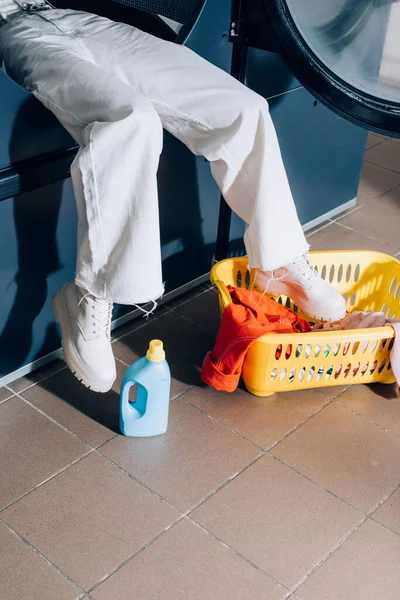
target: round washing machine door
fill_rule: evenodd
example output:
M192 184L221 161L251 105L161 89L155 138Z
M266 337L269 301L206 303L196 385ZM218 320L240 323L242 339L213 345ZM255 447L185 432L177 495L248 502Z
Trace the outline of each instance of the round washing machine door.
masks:
M400 0L261 0L259 18L262 12L277 39L280 53L300 82L320 100L343 116L358 124L385 134L400 137Z

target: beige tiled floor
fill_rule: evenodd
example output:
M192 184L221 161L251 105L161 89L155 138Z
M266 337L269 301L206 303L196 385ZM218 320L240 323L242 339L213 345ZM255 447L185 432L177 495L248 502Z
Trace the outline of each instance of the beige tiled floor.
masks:
M0 390L0 438L3 450L0 483L0 600L118 600L223 600L381 600L400 597L400 401L394 387L340 387L275 395L266 399L256 398L241 389L229 396L200 385L199 372L205 352L212 346L218 324L217 294L203 287L159 311L148 323L137 321L113 334L119 376L113 391L101 396L85 390L59 361ZM308 235L313 248L375 249L397 256L400 252L400 144L372 134L369 138L357 207ZM152 439L128 439L118 435L118 387L127 365L143 353L151 336L163 337L173 375L170 422L167 435Z

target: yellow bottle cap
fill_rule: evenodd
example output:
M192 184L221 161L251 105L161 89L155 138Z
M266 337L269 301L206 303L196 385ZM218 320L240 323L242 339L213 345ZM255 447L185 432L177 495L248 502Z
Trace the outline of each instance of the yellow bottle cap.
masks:
M163 348L163 342L160 340L152 340L150 343L149 348L146 354L147 359L152 362L162 362L165 358L165 352Z

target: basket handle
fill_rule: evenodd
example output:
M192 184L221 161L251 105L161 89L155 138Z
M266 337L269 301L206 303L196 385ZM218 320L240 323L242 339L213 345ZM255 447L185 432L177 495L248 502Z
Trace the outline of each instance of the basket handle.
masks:
M222 302L225 307L233 303L232 302L231 296L228 289L224 282L223 282L219 280L215 280L213 283L217 288L220 294L220 298Z

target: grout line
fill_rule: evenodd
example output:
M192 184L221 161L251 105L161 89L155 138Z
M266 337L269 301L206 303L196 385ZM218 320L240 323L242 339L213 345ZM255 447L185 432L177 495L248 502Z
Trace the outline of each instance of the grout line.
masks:
M290 591L266 571L259 567L246 557L227 544L217 536L202 526L189 515L213 495L246 470L253 464L259 460L263 455L260 455L229 480L225 482L218 488L214 490L197 505L184 513L181 513L179 517L140 548L127 558L113 570L95 584L89 590L89 594L101 584L118 571L134 558L140 554L172 528L186 518L233 553L269 578L272 581L288 592L285 598L288 599L300 585L324 563L335 551L341 545L367 520L369 515L364 515L363 519L355 526L347 534L331 551L326 557L307 574L306 579L303 580ZM396 489L391 491L388 498L400 485ZM168 502L165 499L161 498L164 502ZM382 503L387 500L386 496ZM171 505L176 511L176 508Z
M95 451L91 449L91 451L73 461L61 469L54 473L46 479L41 482L33 487L17 498L13 500L8 504L0 508L0 514L13 505L27 496L65 471L89 456Z
M115 357L115 360L123 364L124 366L128 367L132 366L130 365L122 359L117 357Z
M151 323L155 322L166 315L168 313L175 312L176 308L177 308L204 294L209 292L211 288L202 291L188 299L179 304L173 309L168 307L168 302L159 306L160 310L158 314L156 313L151 316ZM143 324L139 325L124 333L117 337L112 336L112 343L119 341L125 337L130 335L141 329L149 324L149 320L142 317L145 321ZM132 319L131 323L139 322L139 314L138 317L134 319Z
M369 520L381 526L385 529L389 531L395 535L400 538L400 533L389 526L383 523L372 517L370 517Z
M355 229L343 223L335 222L335 223L343 228L347 229L347 230L355 232L364 237L373 241L378 242L384 245L389 247L387 248L391 248L394 250L398 249L398 248L392 245L387 243L384 239L377 238L367 234L361 230Z
M189 516L196 510L212 497L215 495L234 480L240 475L242 474L262 458L265 456L265 452L262 452L243 467L239 471L235 473L210 492L204 497L196 504L192 507L187 510L184 516Z
M314 412L308 416L302 421L295 426L289 431L287 432L280 438L265 449L266 453L268 453L275 447L308 422L315 416L325 409L328 405L332 404L333 400L329 399L324 395L325 403Z
M354 231L358 233L362 233L343 223L337 223L339 226L350 231ZM366 236L364 237L370 237L364 234L363 234L361 234ZM373 239L372 237L371 239Z
M371 517L382 504L395 493L396 490L400 488L400 483L395 488L389 491L371 510L364 514L364 515L360 522L353 527L331 550L327 555L316 564L292 589L291 592L297 591L299 587L305 583L336 551L347 542L348 539L353 536L356 531L366 522L371 519Z
M159 320L163 316L165 316L164 310L161 310L159 314L152 314L147 320L145 316L140 316L145 322L138 326L133 328L117 337L112 336L111 344L113 344L118 341L140 330L149 324L150 322L153 323ZM132 323L139 322L139 314L138 317L133 319L128 322ZM151 321L148 320L151 318Z
M330 222L333 223L340 224L340 220L345 218L351 214L353 214L358 211L365 207L366 202L365 201L361 204L358 204L351 209L348 210L343 213L332 219L330 219Z
M194 384L192 385L186 389L171 396L170 401L176 400L179 398L180 398L189 391L198 386L195 385L197 384Z
M174 527L184 519L184 515L180 515L178 518L160 532L154 536L145 544L133 553L127 557L124 561L102 578L91 587L89 588L88 593L90 595L92 591L93 591L117 572L121 569L129 562L147 549L151 545L160 538L167 532Z
M111 464L116 467L141 486L146 489L152 494L168 505L181 515L161 532L154 537L138 550L126 559L111 572L106 576L96 583L93 587L89 589L89 593L91 592L107 579L148 547L173 527L191 514L195 510L221 489L246 470L260 458L265 454L262 453L246 465L238 472L233 475L219 486L202 499L195 505L191 507L185 512L183 512L157 493L124 469L102 454L98 453Z
M198 298L203 295L213 290L214 288L210 283L208 288L199 292L199 293L176 304L175 308L171 308L168 306L168 302L164 305L163 306L169 311L175 311L179 308Z
M196 505L190 508L184 513L164 498L119 465L97 450L108 442L104 442L102 445L76 460L30 490L22 496L18 498L11 503L0 510L0 514L4 510L57 476L61 473L90 455L96 453L142 487L148 490L154 496L169 506L175 511L179 513L179 517L169 525L165 529L150 540L138 550L126 559L111 572L99 581L91 588L88 591L90 599L90 592L92 591L122 567L133 558L143 551L166 532L178 523L226 485L243 472L265 454L262 453L246 465L238 472L234 474L197 503ZM40 553L32 546L33 549L51 564L53 564Z
M65 426L59 421L49 415L40 408L25 398L19 393L14 394L26 404L37 411L44 416L50 421L57 426L77 439L82 443L92 450L96 447L90 444L85 440L77 434L72 431Z
M70 577L60 569L49 559L36 548L25 538L20 534L12 527L5 522L0 518L0 522L13 534L31 551L38 555L42 559L50 566L58 572L65 580L76 588L84 594L84 589L78 584Z
M354 510L364 515L365 515L363 510L351 504L350 502L339 496L321 484L315 481L307 475L299 471L294 467L288 463L285 462L274 454L270 454L269 451L266 454L284 466L288 468L297 474L311 483L319 489L324 491L343 503L350 507Z
M272 575L256 564L244 555L239 552L229 545L216 535L201 525L191 517L187 517L194 525L213 539L218 542L233 554L238 557L268 578L270 580L288 593L290 593L288 588L275 579Z
M175 309L171 309L167 308L170 314L173 314L178 317L194 325L200 329L209 333L213 330L211 330L205 327L199 323L181 314Z
M175 511L179 512L182 516L182 511L154 490L131 473L122 467L111 459L101 452L101 448L99 449L95 449L94 452L98 454L110 464L122 472L141 487L149 492L171 508Z
M378 502L375 506L374 508L369 511L368 516L370 518L372 518L376 511L392 496L400 489L400 483L399 483L389 492L380 500Z
M195 325L202 330L208 332L208 333L212 332L212 330L205 327L199 323L181 314L177 311L173 309L168 309L170 313L174 314L180 318L181 318L190 323L193 325Z
M336 398L334 402L349 412L354 414L360 417L367 422L376 426L386 433L391 437L397 440L399 440L400 439L400 435L397 434L386 428L382 425L376 422L362 414L358 412L354 409L343 404L339 401Z
M284 433L281 438L266 447L261 446L249 438L230 427L226 423L211 415L185 398L182 399L188 404L212 420L221 425L229 431L255 447L265 453L269 451L316 415L327 406L333 402L333 399L330 399L324 395L317 392L325 401L322 406L318 407L315 411L304 419L290 430ZM182 394L185 395L187 391Z
M0 401L0 405L8 401L14 397L16 395L14 394L12 395L8 396L10 397L4 398L4 399Z
M314 229L310 231L305 233L307 239L310 238L311 238L317 233L329 227L332 223L330 219L327 219L324 223Z
M366 162L369 164L371 164L377 167L379 167L385 170L390 172L395 173L400 176L400 172L381 165L382 164L378 164L366 158L364 158L364 162Z
M109 442L110 442L117 437L119 437L119 433L114 433L111 437L94 447L95 450L99 450L101 448Z
M17 391L12 390L12 388L8 385L4 386L8 389L11 390L14 394L18 394L27 390L39 384L62 371L67 369L67 365L63 364L57 369L51 373L36 381ZM19 381L18 379L15 381ZM31 372L34 373L34 371ZM50 364L52 363L47 363Z
M203 295L210 292L211 288L202 291L198 294L189 299L186 300L179 304L174 308L170 308L167 304L163 305L164 313L159 315L155 318L153 318L152 322L159 319L167 314L173 314L196 326L204 331L210 332L211 330L207 328L185 316L179 313L178 309L182 306ZM120 337L112 339L112 343L119 341L124 337L132 334L141 329L149 323L147 321L144 325L135 328L131 331L127 332Z
M380 139L371 145L367 147L366 146L365 152L367 152L373 148L374 148L379 145L386 142L388 140L380 140Z
M333 401L345 394L352 386L353 388L353 384L346 385L343 390L339 390L337 394L334 396L330 398L324 394L322 390L325 389L327 389L329 387L340 387L340 383L338 386L325 386L324 388L320 388L320 393L324 395L327 399L328 398Z
M33 403L22 396L22 392L17 392L19 393L15 393L15 397L17 397L32 408L34 409L65 431L73 436L92 450L95 450L104 445L119 435L118 432L114 432L110 429L97 421L94 421L101 425L106 429L109 429L110 433L109 437L98 444L91 444L86 440L64 425L58 420L53 417L47 413L42 409ZM91 420L93 420L90 416L85 415ZM124 363L124 365L129 366Z
M347 542L347 540L367 521L367 516L364 516L361 520L346 533L331 549L325 556L308 571L304 577L291 588L291 593L296 592L306 581L312 577L317 570L342 546Z
M265 454L263 451L245 465L238 471L229 477L191 507L185 511L181 510L142 481L109 458L101 452L95 450L95 452L99 454L115 467L117 468L138 484L171 508L184 516L188 515L228 484L241 474L261 458Z
M395 190L400 187L400 183L397 183L397 184L385 191L381 193L377 196L372 198L370 196L369 198L366 202L366 204L368 204L375 200L378 200L382 198L391 192ZM400 171L398 174L396 171L396 174L400 176Z
M264 448L238 432L230 427L226 424L215 417L209 414L205 411L186 399L182 398L186 404L192 407L199 412L213 421L229 431L236 436L240 438L244 441L250 444L259 450L264 453L266 448ZM183 395L187 394L185 392Z

